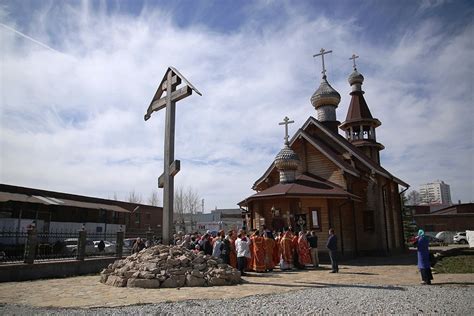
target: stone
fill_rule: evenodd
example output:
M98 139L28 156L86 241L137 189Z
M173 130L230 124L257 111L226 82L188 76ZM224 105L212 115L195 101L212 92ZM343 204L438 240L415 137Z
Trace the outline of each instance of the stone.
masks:
M206 281L205 280L205 279L200 277L196 277L192 275L187 275L186 278L186 286L193 287L200 287L205 286Z
M204 263L200 264L198 264L194 265L194 269L196 269L200 271L202 271L206 269L207 267L208 266Z
M189 258L184 255L180 256L178 259L180 262L182 266L186 266L190 261Z
M202 278L204 277L204 274L200 271L196 269L194 270L192 270L190 274L195 277Z
M200 264L206 261L203 257L204 256L199 256L195 258L192 262L194 264Z
M161 287L172 288L187 286L215 286L233 284L237 284L241 282L241 277L239 272L228 265L223 263L221 259L207 255L200 254L196 254L190 250L177 246L173 246L157 245L132 255L108 265L106 269L103 269L100 275L100 282L108 285L121 287L126 286L130 287L153 288Z
M163 281L161 285L162 288L176 288L177 286L177 281L173 278L170 277Z
M105 284L117 287L125 287L127 284L127 279L119 276L110 275L107 279Z
M127 287L147 288L159 288L160 286L160 280L156 279L143 279L130 278L127 282Z
M185 285L186 277L183 275L174 275L176 276L171 276L172 279L173 277L176 281L177 287L183 287Z
M101 273L100 276L100 282L105 284L109 275L110 274Z
M222 278L214 277L212 277L208 280L208 284L211 286L222 286L227 284L226 280Z
M169 266L176 266L180 265L180 261L176 259L170 258L168 258L167 261L166 261Z
M133 277L137 271L132 270L128 270L130 271L127 271L124 273L123 274L124 277L128 279L129 278Z

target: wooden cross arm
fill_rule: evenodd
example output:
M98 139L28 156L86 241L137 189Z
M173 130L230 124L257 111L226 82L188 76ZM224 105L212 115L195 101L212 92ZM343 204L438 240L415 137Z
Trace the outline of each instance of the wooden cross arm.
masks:
M166 96L160 99L153 101L152 102L148 108L146 113L143 120L147 121L151 116L152 112L161 110L162 109L166 107ZM171 93L171 100L172 102L176 102L181 100L192 94L192 88L187 85Z
M175 160L171 163L170 168L170 176L174 177L180 170L180 160ZM164 188L165 178L165 174L163 173L158 179L158 188Z

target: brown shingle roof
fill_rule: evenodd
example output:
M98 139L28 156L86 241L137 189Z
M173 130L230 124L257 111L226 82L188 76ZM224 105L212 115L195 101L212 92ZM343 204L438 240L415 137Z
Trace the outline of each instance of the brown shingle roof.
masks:
M373 118L365 100L361 92L353 92L352 95L350 105L347 114L346 118L346 122L349 121L355 121L363 119L373 119Z
M239 205L246 204L248 201L256 199L274 197L299 197L306 196L330 198L351 198L355 200L360 200L359 197L344 190L344 189L333 183L324 179L308 173L306 173L297 177L297 179L294 183L280 184L275 185L265 190L259 192L238 203Z

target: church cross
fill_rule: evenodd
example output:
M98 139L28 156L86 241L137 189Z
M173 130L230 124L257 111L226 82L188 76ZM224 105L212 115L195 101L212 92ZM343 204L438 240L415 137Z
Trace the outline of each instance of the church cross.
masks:
M349 58L349 60L353 60L353 66L354 70L358 69L356 67L355 59L360 57L358 56L354 54L353 54L351 58Z
M322 58L322 69L323 69L321 73L324 75L322 76L326 76L326 72L324 60L324 55L327 54L332 53L332 50L326 52L324 48L321 48L320 53L318 54L313 55L313 57L321 56Z
M284 136L285 141L285 145L287 145L289 144L288 127L289 124L294 123L294 121L290 121L288 117L285 117L283 120L283 122L280 122L279 125L285 125L285 138Z

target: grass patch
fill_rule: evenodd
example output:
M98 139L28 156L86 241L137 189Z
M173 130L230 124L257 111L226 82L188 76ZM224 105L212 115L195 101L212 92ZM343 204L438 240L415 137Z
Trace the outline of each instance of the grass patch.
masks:
M458 255L460 256L445 257L440 260L436 264L434 268L437 273L474 273L474 255Z

